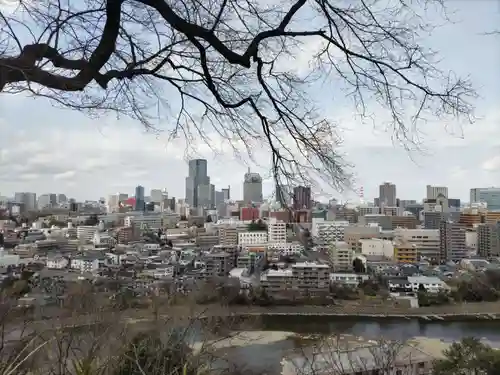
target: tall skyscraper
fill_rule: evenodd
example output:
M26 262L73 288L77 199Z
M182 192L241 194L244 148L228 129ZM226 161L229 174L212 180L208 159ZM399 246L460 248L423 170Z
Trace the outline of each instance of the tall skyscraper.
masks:
M379 186L379 202L380 206L391 207L396 207L397 203L396 198L396 185L389 182L386 182Z
M38 199L38 208L40 209L44 208L53 207L57 205L57 196L58 195L50 193L52 194L42 194Z
M145 194L144 187L139 185L135 189L135 205L134 209L137 211L145 211Z
M229 188L225 188L221 189L221 191L223 194L223 200L230 200L230 186L227 187Z
M198 198L198 190L200 185L210 185L210 179L207 174L207 160L203 159L193 159L195 160L190 160L188 164L189 168L189 173L187 178L186 176L186 202L192 207L199 207Z
M302 186L298 186L293 188L293 209L296 210L307 209L311 209L312 207L311 188L309 187Z
M426 189L427 191L426 198L429 199L435 199L439 196L437 195L442 195L446 198L448 198L448 187L427 185Z
M244 174L243 195L243 199L245 203L253 203L251 202L260 203L263 201L262 186L262 178L259 173L254 173L250 172L250 168L248 168L248 172Z
M292 199L293 193L293 189L289 186L288 185L280 186L276 185L275 189L276 201L277 202L279 203L284 207L290 204Z
M215 200L215 186L212 184L203 184L198 186L197 193L198 193L197 200L197 207L205 208L210 209L214 208Z
M37 208L37 200L36 193L26 192L16 192L15 195L14 200L19 203L23 203L23 208L25 211L29 211L36 210Z

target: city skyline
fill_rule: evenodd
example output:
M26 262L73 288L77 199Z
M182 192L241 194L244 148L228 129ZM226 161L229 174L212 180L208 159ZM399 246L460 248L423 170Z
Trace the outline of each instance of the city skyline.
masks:
M331 87L325 86L311 88L311 97L326 114L339 124L344 143L339 151L345 155L346 161L355 165L350 171L356 175L356 188L363 186L367 200L378 196L378 185L385 179L398 185L398 196L402 199L420 199L425 196L425 184L448 186L451 197L468 200L470 188L497 185L500 177L500 111L497 106L500 101L500 56L497 37L481 34L500 25L500 16L495 2L478 0L473 2L453 2L450 6L458 12L454 16L462 22L447 25L433 33L429 46L441 52L446 69L452 69L461 75L470 75L481 96L474 103L479 120L473 125L430 121L411 136L419 137L422 151L409 153L393 141L393 134L386 113L374 110L375 125L370 120L363 123L353 113L352 105L344 100L340 92L335 91L335 106L330 102ZM140 184L148 189L166 186L172 196L183 197L185 189L186 149L184 139L176 139L168 143L169 132L147 134L139 123L123 118L118 121L112 116L92 120L77 111L54 109L43 97L35 100L18 95L5 95L0 102L0 130L9 137L0 137L0 195L12 195L17 191L33 191L37 193L62 192L79 200L97 198L118 191L133 193L134 187ZM208 173L217 189L230 185L234 199L243 198L243 176L249 165L237 160L228 144L207 128L207 135L218 155L199 140L192 142L189 148L190 157L207 158L209 165ZM263 196L269 196L274 189L274 182L268 178L270 157L267 152L252 144L253 156L257 165L250 163L250 169L263 177ZM324 189L339 199L356 198L353 193L343 195ZM309 62L298 57L296 62L306 69ZM158 123L158 129L167 129L166 124Z

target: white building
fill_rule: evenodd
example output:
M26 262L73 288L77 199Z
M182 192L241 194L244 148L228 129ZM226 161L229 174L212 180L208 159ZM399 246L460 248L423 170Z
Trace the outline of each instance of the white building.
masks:
M64 269L68 267L69 262L68 258L64 257L60 255L56 255L56 256L48 258L46 261L46 267L49 269Z
M286 229L286 222L279 221L275 218L270 218L267 223L268 229L268 242L273 243L286 243L287 236Z
M301 243L297 242L291 242L287 243L269 243L267 247L269 252L272 253L277 253L280 255L289 256L298 255L302 254L304 250L304 246Z
M335 242L330 245L329 250L329 256L332 267L334 272L352 271L353 267L353 262L355 254L353 250L349 247L348 243L344 242Z
M73 269L80 270L82 273L87 272L93 272L98 270L99 269L99 265L100 263L98 258L90 257L76 257L71 259L71 268Z
M370 239L360 239L359 241L361 245L361 254L368 255L383 256L387 258L392 258L394 254L394 247L392 241L381 239L375 238Z
M370 276L366 274L346 273L330 273L330 282L335 284L339 284L352 286L357 287L361 281L362 282L368 280Z
M408 277L408 283L410 284L411 288L414 292L418 292L420 285L423 285L427 292L433 293L437 293L441 291L446 291L450 289L448 285L443 281L437 277L421 276L415 276L413 277Z
M322 249L327 249L333 242L344 241L344 236L345 228L349 226L349 221L327 221L321 218L313 218L312 221L311 233L318 247Z
M92 242L93 239L95 234L98 230L98 226L86 226L82 225L77 227L77 238L82 241L88 242Z
M3 248L0 247L0 265L1 267L14 266L18 266L20 263L20 255L6 253Z
M267 244L268 240L268 232L262 231L249 231L245 232L242 232L238 233L238 245L239 245L243 248L250 245L262 245Z

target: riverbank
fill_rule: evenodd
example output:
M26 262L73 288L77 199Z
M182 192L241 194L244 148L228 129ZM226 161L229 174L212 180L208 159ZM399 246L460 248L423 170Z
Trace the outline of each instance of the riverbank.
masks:
M321 316L349 320L377 320L386 319L397 320L444 321L454 322L467 321L473 321L500 320L500 302L483 302L479 303L470 303L414 308L379 305L375 306L367 304L351 304L328 306L301 306L235 307L207 306L196 308L201 316L234 316L245 317L274 316Z

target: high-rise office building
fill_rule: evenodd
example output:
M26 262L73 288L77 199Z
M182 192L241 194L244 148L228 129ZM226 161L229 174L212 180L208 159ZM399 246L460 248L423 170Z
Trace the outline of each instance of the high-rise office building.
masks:
M189 161L188 165L189 171L188 177L186 177L186 202L192 207L199 207L198 198L198 190L200 185L210 185L210 179L207 174L207 160L203 159L195 159Z
M379 202L380 206L391 207L396 207L397 203L396 190L396 185L389 182L384 182L383 184L379 186Z
M249 167L248 172L244 174L243 195L243 199L245 203L260 203L263 201L262 184L262 177L257 173L251 172Z
M470 203L486 203L488 211L500 211L500 188L496 187L490 187L488 188L475 188L470 190Z
M157 204L161 203L164 198L164 194L162 190L160 189L152 189L150 192L150 199L153 203Z
M57 205L57 195L55 194L42 194L38 199L38 208L40 209L53 207Z
M203 184L198 186L197 193L198 194L197 199L197 206L195 207L199 207L209 209L213 209L215 204L215 186L212 184Z
M275 188L276 202L281 203L279 204L284 207L290 204L292 199L293 194L293 190L290 186L286 185L280 186L277 184Z
M37 202L36 193L26 192L16 192L15 195L14 200L17 202L22 204L25 211L32 211L37 209Z
M144 187L139 185L135 189L135 205L134 209L137 211L145 211L145 194Z
M309 209L313 208L312 207L311 188L309 187L302 186L298 186L293 188L293 206L294 210Z
M223 194L223 200L230 200L230 186L227 187L229 188L225 188L221 189L221 191Z
M448 187L427 185L426 188L426 198L429 199L437 199L438 195L442 195L446 198L448 198Z

